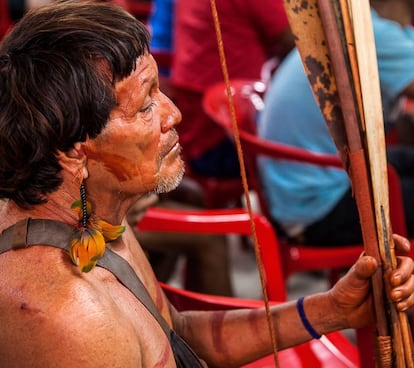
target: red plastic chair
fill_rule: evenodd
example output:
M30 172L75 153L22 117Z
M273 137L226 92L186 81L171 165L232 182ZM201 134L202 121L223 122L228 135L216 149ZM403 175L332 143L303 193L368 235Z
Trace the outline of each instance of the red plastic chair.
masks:
M262 96L265 86L263 82L247 80L233 80L231 84L236 114L239 126L239 134L243 149L249 184L258 196L262 212L270 219L270 215L260 181L256 161L257 155L265 155L277 159L292 160L326 166L332 166L343 169L338 156L317 154L298 148L261 139L251 132L255 131L255 114L263 105ZM283 269L286 280L293 273L302 271L326 269L340 269L352 265L361 253L363 248L361 244L349 246L331 247L304 246L300 244L287 243L283 238L279 238L281 255L283 262ZM233 129L229 113L225 85L221 83L211 87L206 91L204 99L204 107L207 113L219 124L228 130L229 134L232 134Z
M148 208L144 216L137 225L138 231L156 231L190 233L221 234L238 234L247 236L251 236L252 230L249 214L245 209L196 210L179 210L155 207ZM286 291L285 280L283 276L279 248L279 244L272 226L264 216L259 214L254 214L253 219L256 230L257 239L260 246L260 251L267 282L269 299L283 301L287 300Z
M239 135L244 152L249 184L257 192L262 211L270 220L270 215L266 199L263 192L257 165L257 156L262 155L279 160L290 160L328 167L335 167L339 169L344 169L337 155L331 155L315 153L299 148L275 142L268 141L260 138L256 135L256 125L255 118L257 110L262 106L261 96L265 90L262 82L247 80L235 80L231 82L234 103L239 126ZM287 243L282 239L278 239L281 245L284 270L286 277L295 272L328 268L333 269L353 264L363 249L361 244L343 247L312 247L295 244ZM206 92L204 100L204 107L207 113L219 124L227 129L230 134L233 129L230 118L225 86L218 83ZM390 165L388 166L390 202L390 212L394 232L406 236L407 232L399 177Z
M167 209L163 208L149 208L141 221L137 226L139 231L154 231L229 234L236 234L251 235L252 232L248 212L244 209L201 210L197 211ZM281 245L276 236L273 227L263 215L254 213L254 219L261 257L263 261L267 292L270 300L286 301L285 279L281 273ZM374 367L374 354L373 341L374 331L372 327L357 331L357 340L360 357L361 367L368 368ZM180 295L180 303L184 303L183 308L199 308L204 305L206 297L208 301L210 296L204 297L200 305L190 300L191 304L186 304L186 298L182 299L181 295L189 295L184 291L177 291ZM291 355L291 365L287 364L286 367L309 367L306 362ZM271 359L266 358L269 367L273 367ZM318 362L311 366L319 367ZM173 299L173 304L180 305ZM188 292L191 296L194 293ZM335 364L330 367L337 367ZM211 297L216 301L215 297ZM301 349L300 347L294 349Z
M232 178L225 179L212 177L203 177L192 172L187 167L186 172L186 177L194 181L201 187L204 194L204 206L208 209L214 209L232 207L240 207L243 190L241 179L237 178L236 179Z
M345 368L360 367L359 357L356 347L340 333L336 332L325 336L318 340L313 340L307 343L278 352L278 358L280 367L285 367L306 368L310 367L329 368ZM264 305L262 301L229 297L216 296L201 294L175 288L165 284L161 284L165 294L173 305L179 310L225 310L239 308L258 308ZM275 367L273 355L271 355L246 365L242 368L271 368ZM270 304L277 304L275 301Z

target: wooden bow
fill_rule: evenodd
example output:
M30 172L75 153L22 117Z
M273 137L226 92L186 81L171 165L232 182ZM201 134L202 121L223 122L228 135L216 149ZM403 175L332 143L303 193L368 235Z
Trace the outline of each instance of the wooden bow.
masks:
M385 291L389 286L384 280L384 275L396 266L396 260L389 213L387 168L381 99L374 38L368 0L284 0L285 7L310 84L336 146L340 157L351 181L358 208L361 224L365 253L374 257L381 266L372 279L377 331L376 362L378 367L394 367L399 368L414 367L412 352L412 338L406 314L397 312L394 304L387 300ZM214 19L222 67L229 103L248 211L252 215L247 182L235 111L232 99L215 0L210 0ZM277 347L274 329L270 316L263 269L253 222L252 230L262 287L274 349L275 363L278 368Z
M375 46L368 0L284 0L285 7L298 49L314 94L328 126L344 166L350 178L358 207L364 243L365 253L374 257L381 266L372 279L376 318L377 336L376 358L378 367L413 367L411 334L406 315L397 311L394 304L387 300L385 291L389 286L384 281L384 275L396 266L396 260L389 214L387 169L382 108Z

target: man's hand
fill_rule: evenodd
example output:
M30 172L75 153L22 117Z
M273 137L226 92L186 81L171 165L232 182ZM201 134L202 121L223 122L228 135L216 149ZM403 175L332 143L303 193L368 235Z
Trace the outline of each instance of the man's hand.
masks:
M330 291L330 296L333 307L338 311L338 315L344 315L350 328L359 328L364 327L374 322L374 316L371 281L371 278L378 269L378 263L373 257L362 255L354 265L348 272ZM385 278L389 285L388 298L395 303L398 311L405 311L414 305L414 276L412 275L414 268L414 262L410 257L404 256L397 256L397 268L387 273ZM398 253L403 254L408 254L410 247L410 242L405 238L398 235L394 235L395 246Z

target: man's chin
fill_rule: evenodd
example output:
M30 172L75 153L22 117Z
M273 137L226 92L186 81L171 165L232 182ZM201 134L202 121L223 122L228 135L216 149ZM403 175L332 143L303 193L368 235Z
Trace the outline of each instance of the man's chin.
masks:
M171 176L167 177L167 176L161 178L159 182L155 191L157 194L166 193L170 192L177 188L183 179L185 171L184 168L184 164L181 169L175 176Z

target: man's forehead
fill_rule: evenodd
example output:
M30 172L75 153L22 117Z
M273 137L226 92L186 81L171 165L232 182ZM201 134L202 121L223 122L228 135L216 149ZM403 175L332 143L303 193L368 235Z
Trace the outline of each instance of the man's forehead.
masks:
M153 60L147 56L141 56L137 61L136 68L132 71L130 75L122 80L116 83L115 87L116 93L122 93L126 90L132 93L136 93L140 91L147 91L156 80L157 76L156 71Z
M116 84L115 89L118 104L128 115L136 113L137 108L143 104L151 89L157 82L157 75L156 68L150 60L146 61L140 59L140 62L130 76L125 78Z

